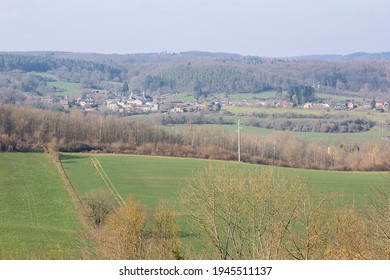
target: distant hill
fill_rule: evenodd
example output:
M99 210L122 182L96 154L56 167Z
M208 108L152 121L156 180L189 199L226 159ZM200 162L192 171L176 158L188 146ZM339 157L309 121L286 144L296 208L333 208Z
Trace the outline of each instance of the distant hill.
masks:
M315 60L336 61L363 61L384 60L390 60L390 52L374 53L358 52L346 55L310 55L304 56L290 57L287 59L302 60Z
M271 60L275 59L290 60L310 60L333 61L359 61L390 60L390 52L372 53L362 52L358 52L346 55L329 54L309 55L286 57L280 57L276 58L272 57L247 56L230 53L209 52L201 51L189 51L177 53L162 52L156 53L115 54L89 53L58 51L31 51L27 52L0 52L0 54L10 54L32 56L40 56L64 59L76 59L92 61L103 61L120 62L124 63L129 62L147 62L180 61L187 58L201 58L210 60L233 60L237 61L254 60Z
M194 51L175 53L162 52L158 53L121 54L77 53L65 52L39 51L41 52L0 52L0 79L3 74L2 96L7 95L7 101L15 99L15 88L22 92L37 92L41 94L52 91L44 82L40 83L39 79L27 75L28 72L48 72L62 81L81 84L85 88L111 90L113 86L111 82L122 83L127 82L131 91L138 92L145 91L149 94L154 95L176 92L188 92L197 97L205 97L209 94L216 93L255 93L267 90L287 90L293 86L313 86L319 91L326 93L341 94L349 93L363 97L371 98L375 92L376 97L390 94L390 52L380 53L366 53L362 52L345 55L316 55L280 58L270 58L254 56L245 56L237 54ZM14 73L15 70L23 72L24 77L20 77Z

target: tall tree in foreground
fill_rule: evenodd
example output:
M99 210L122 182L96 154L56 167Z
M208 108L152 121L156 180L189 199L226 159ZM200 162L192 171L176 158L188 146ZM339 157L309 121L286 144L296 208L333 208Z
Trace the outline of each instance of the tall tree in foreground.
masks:
M230 169L225 166L210 167L205 170L195 173L181 195L182 202L191 217L190 221L193 228L205 250L204 254L207 258L220 259L296 259L300 260L321 259L381 259L388 258L389 232L388 208L385 209L383 203L376 207L377 212L372 212L371 221L373 232L369 239L369 226L354 208L343 209L341 199L333 193L322 193L318 190L312 191L306 180L293 176L281 176L269 168L260 169L252 172L238 169ZM389 197L381 193L382 197L388 199Z
M375 251L375 255L381 259L390 259L390 188L388 184L386 187L377 188L374 193L374 196L368 200L368 210L365 214L367 219L370 230L370 234L372 239L372 246Z
M206 246L212 245L212 253L214 258L223 259L283 259L289 257L284 247L291 226L296 218L300 193L307 183L297 178L284 178L275 174L272 169L264 169L253 172L234 171L222 166L220 167L210 167L203 172L195 173L181 197L184 204L191 216L194 227L200 230L199 235L203 239L202 243Z

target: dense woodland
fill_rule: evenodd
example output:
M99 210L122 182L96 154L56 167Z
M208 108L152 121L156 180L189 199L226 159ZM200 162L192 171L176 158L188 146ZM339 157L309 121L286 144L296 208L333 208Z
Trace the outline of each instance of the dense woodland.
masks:
M75 151L114 152L138 154L189 157L210 159L237 160L237 138L224 130L219 128L213 128L197 130L191 122L187 123L183 130L171 130L162 126L159 122L136 120L126 117L122 118L97 114L85 114L79 111L65 113L7 105L0 105L0 151L44 151L54 146L58 151ZM285 132L276 132L268 136L260 137L242 137L241 158L244 162L296 167L338 170L388 170L389 166L390 151L387 141L371 142L358 145L351 143L343 143L331 146L325 144L311 143L297 139Z

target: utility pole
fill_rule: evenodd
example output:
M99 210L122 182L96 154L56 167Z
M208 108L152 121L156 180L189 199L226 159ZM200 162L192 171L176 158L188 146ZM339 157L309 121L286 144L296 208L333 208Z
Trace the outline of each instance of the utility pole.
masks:
M239 154L241 153L240 149L241 151L240 146L240 128L241 130L240 123L240 119L238 119L237 127L238 137L237 135L238 139L238 160L240 163L241 159L241 155Z
M383 123L379 123L378 127L379 125L379 137L384 137L384 124Z

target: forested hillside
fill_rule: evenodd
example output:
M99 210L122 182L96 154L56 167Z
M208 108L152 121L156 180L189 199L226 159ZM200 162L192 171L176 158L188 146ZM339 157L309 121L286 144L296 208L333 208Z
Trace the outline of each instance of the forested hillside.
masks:
M312 86L321 92L334 93L352 93L359 96L372 98L390 92L390 61L382 59L387 55L355 54L349 59L326 60L316 56L309 59L280 59L243 56L233 54L192 52L173 54L167 53L120 55L84 54L57 52L34 52L30 53L0 54L0 95L18 95L22 92L30 92L41 95L56 89L41 89L47 86L47 81L36 75L28 75L35 72L52 74L62 81L80 83L84 88L107 89L107 82L128 82L130 91L144 91L155 96L163 93L180 92L188 92L193 93L195 97L212 93L235 93L258 92L269 89L287 90L290 86ZM39 84L40 88L23 87L26 78L35 80L31 83ZM16 103L12 100L2 97L4 103ZM359 58L354 61L353 56Z

